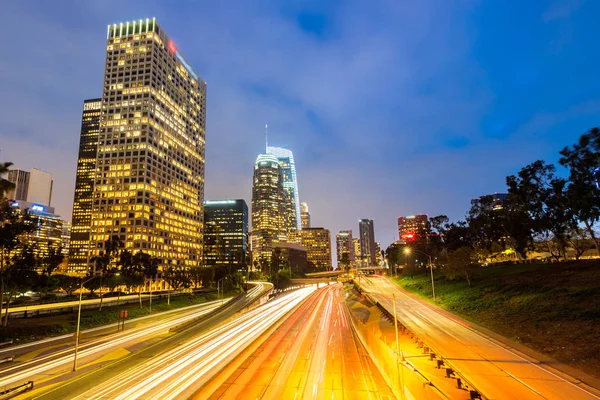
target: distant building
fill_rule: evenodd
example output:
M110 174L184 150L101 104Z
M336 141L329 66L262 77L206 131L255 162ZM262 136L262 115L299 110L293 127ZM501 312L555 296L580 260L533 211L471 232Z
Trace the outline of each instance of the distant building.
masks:
M94 183L99 136L102 103L101 98L84 100L80 133L77 167L73 205L68 265L71 271L83 273L87 272L90 248L90 233L93 199Z
M362 260L361 258L361 254L360 239L358 238L353 238L352 242L353 242L354 253L355 257L355 267L357 264L361 264Z
M312 228L307 228L292 234L290 242L294 242L301 245L306 248L308 263L313 265L319 269L328 270L332 268L331 247L331 240L330 231L321 227L316 227Z
M279 147L267 146L266 149L266 153L277 157L277 159L281 168L283 177L283 186L285 194L285 209L286 227L288 232L301 229L300 208L298 188L295 164L293 154L291 150Z
M71 223L66 221L63 221L62 228L62 252L64 256L68 256L69 252L71 233Z
M383 261L383 259L381 255L381 247L379 242L375 242L376 254L376 265L382 265Z
M424 214L420 214L416 215L403 217L398 217L398 226L399 240L406 242L410 242L426 236L429 232L429 222L428 215Z
M208 266L213 266L229 264L238 265L244 265L246 261L246 257L248 250L248 208L246 202L242 199L230 200L204 201L204 250L203 248L204 260L203 265Z
M294 243L280 242L273 244L273 252L279 251L279 269L290 269L293 274L300 274L306 272L308 265L307 254L307 250L305 247Z
M301 228L303 229L310 228L311 225L310 220L310 215L308 206L306 202L302 202L300 206L301 212Z
M33 217L32 220L35 225L34 230L24 235L23 239L25 244L32 245L37 256L41 258L49 254L49 250L53 249L57 250L62 248L63 242L63 221L60 216L56 215L53 207L36 204L24 201L13 201L9 204L21 214L27 212Z
M348 265L349 267L353 267L356 261L355 257L355 253L354 244L352 236L352 230L340 230L336 236L336 244L337 264L338 268L342 268L342 261L345 254L347 254L349 264Z
M360 219L359 222L360 251L361 259L362 263L368 266L376 265L376 251L373 220L367 219Z
M7 198L13 200L29 202L44 206L50 206L52 193L53 179L50 173L34 168L32 168L29 172L17 169L8 171L7 180L15 184L15 189L11 190L7 192Z
M252 248L254 260L259 260L263 258L270 263L274 243L286 241L286 222L285 215L286 205L282 170L278 160L274 155L261 154L257 157L254 168L252 195Z

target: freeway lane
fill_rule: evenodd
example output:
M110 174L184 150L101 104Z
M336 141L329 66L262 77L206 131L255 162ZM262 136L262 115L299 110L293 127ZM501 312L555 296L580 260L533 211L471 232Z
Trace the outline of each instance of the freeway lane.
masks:
M168 333L169 329L209 313L221 305L221 301L215 301L193 308L188 308L180 313L173 313L156 322L132 328L116 333L82 341L79 347L78 359L80 368L89 363L116 349L122 349L159 336ZM9 364L4 364L0 370L0 388L12 387L31 380L36 380L40 377L47 379L69 372L72 368L74 349L71 342L59 344L60 348L49 351L44 351L44 347L39 350L41 354L28 361L22 362L17 361ZM26 349L36 349L37 345L33 342L28 344L6 349L3 353L13 352ZM44 341L41 346L47 346L48 341ZM72 339L74 335L68 335ZM104 328L100 327L93 330Z
M453 319L405 294L399 287L382 277L363 278L362 290L369 293L389 311L393 313L392 293L395 293L399 321L416 333L423 341L441 354L486 397L492 399L600 399L600 397L586 390L574 379L544 367L534 360L527 359L520 355L516 351L488 338L457 319Z
M389 399L395 398L348 323L347 312L341 292L341 284L326 286L318 291L289 317L235 370L224 370L221 387L207 387L195 395L194 399L229 400L244 398L251 399Z
M297 290L277 298L205 332L178 343L167 351L157 354L143 362L127 369L110 379L104 380L95 380L93 387L75 398L80 399L176 399L189 397L218 371L247 346L266 331L269 327L306 299L315 289L311 287Z

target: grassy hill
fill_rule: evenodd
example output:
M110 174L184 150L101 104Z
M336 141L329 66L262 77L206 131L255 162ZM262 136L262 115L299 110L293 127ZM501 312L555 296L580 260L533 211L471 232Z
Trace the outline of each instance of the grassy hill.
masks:
M600 379L600 262L595 260L554 264L529 264L482 268L476 271L471 288L464 280L448 281L441 275L436 276L435 285L438 304L445 309L573 367ZM422 274L410 279L397 279L398 283L407 290L431 301L431 284L429 275Z

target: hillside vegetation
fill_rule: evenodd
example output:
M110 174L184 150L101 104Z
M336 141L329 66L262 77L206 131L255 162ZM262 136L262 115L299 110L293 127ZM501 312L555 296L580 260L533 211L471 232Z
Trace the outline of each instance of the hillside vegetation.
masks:
M448 280L441 276L436 277L435 286L438 305L471 321L598 378L600 373L600 261L583 261L555 264L528 264L481 268L475 271L471 288L464 280ZM413 279L401 278L395 280L405 289L431 301L431 284L429 275L417 275Z

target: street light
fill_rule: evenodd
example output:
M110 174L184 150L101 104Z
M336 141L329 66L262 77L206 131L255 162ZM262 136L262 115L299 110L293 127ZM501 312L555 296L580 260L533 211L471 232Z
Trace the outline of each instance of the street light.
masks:
M219 296L219 283L229 277L225 276L217 281L217 282L218 298ZM221 292L222 304L223 306L224 298L224 294L223 285L221 285Z
M80 328L81 311L82 303L82 298L83 288L84 284L89 282L97 277L99 275L95 275L87 280L81 280L80 289L80 293L78 309L78 314L76 331L75 342L75 351L74 356L73 367L72 371L76 371L79 340Z
M431 274L432 292L434 304L436 301L433 273L433 266L432 259L431 255L419 250L413 250L409 248L404 249L405 254L410 254L411 250L424 255L428 257L429 261L429 265Z

